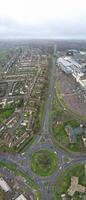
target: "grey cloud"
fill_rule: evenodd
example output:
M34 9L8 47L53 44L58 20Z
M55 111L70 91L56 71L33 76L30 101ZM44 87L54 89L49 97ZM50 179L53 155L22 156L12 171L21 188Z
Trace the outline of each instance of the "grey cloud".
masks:
M81 37L86 36L86 25L85 27L86 21L86 15L84 12L83 16L80 16L79 18L72 21L73 20L66 20L59 21L57 20L53 22L49 22L48 24L42 24L38 25L36 24L32 25L28 24L25 23L21 24L14 20L9 18L0 18L0 38L7 38L14 37L12 38L19 37L35 38L37 37L42 38L40 37L45 38L52 37L50 38L57 37L64 37L68 36L73 37L77 37L75 36Z

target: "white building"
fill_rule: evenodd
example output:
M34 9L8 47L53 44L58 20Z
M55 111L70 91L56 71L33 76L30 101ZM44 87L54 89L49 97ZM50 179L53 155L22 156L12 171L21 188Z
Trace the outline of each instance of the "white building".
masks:
M63 71L68 74L71 74L72 73L72 69L71 68L72 64L64 58L63 59L62 57L58 59L57 62L61 68L62 70Z
M86 79L81 80L80 78L79 82L84 90L86 90Z
M20 196L15 199L16 200L27 200L22 193Z
M61 70L67 74L72 74L72 76L76 79L76 83L77 82L81 85L84 90L86 90L86 79L84 79L84 74L81 69L82 68L80 64L79 64L71 58L69 57L61 57L57 60L57 64L61 67Z
M6 192L10 191L11 189L4 179L1 177L0 180L0 187Z

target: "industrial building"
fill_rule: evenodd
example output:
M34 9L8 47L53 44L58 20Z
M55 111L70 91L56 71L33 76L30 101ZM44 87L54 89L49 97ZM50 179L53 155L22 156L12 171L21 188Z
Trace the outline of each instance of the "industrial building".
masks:
M15 200L27 200L24 196L23 194L22 194L18 196Z
M62 57L58 59L57 62L61 68L62 70L63 71L67 74L71 74L72 72L72 67L71 69L72 65L69 61L64 58L63 59Z
M5 180L1 177L0 180L0 187L5 191L3 192L7 192L11 190L11 189Z
M57 64L59 64L63 68L64 72L66 68L72 68L70 69L71 70L71 72L75 70L77 71L77 70L80 70L81 71L82 65L81 65L75 61L74 59L71 58L71 57L61 57L57 59ZM69 69L68 70L69 70Z
M59 57L61 58L57 59L57 64L60 66L61 70L67 74L71 74L76 80L76 82L77 82L81 85L82 89L86 90L86 78L84 78L84 72L82 70L82 65L81 65L74 60L70 57Z

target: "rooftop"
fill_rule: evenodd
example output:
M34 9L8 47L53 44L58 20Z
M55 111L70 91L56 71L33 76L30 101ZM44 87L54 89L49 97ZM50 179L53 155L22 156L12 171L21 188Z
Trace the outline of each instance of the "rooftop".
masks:
M85 187L79 184L78 185L79 180L78 177L72 176L71 179L71 184L68 190L68 195L73 196L74 195L76 191L80 193L85 193L86 189Z
M62 63L64 66L68 67L72 65L71 62L70 62L64 58L62 58L62 57L58 59L58 63Z
M0 181L0 185L2 189L6 192L10 191L10 187L9 186L3 178L1 176Z
M86 79L82 80L80 80L81 85L84 87L86 87Z
M16 200L27 200L22 193L20 196L15 199Z

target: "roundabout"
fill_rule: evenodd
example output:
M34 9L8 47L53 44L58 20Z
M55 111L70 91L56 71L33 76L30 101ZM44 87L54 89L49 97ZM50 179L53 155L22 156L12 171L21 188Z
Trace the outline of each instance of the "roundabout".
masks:
M39 176L49 176L54 172L57 167L57 160L56 155L51 151L46 149L42 149L34 153L33 154L31 158L31 168L33 172Z

